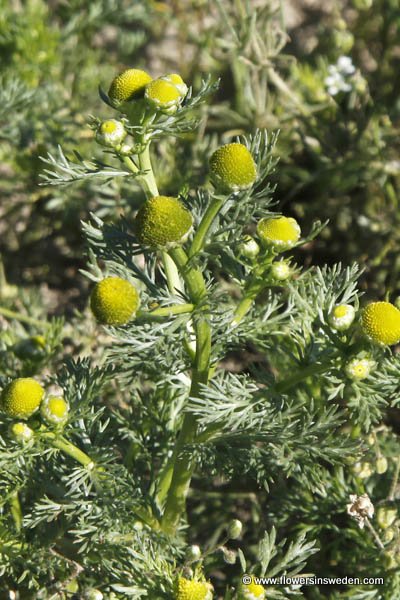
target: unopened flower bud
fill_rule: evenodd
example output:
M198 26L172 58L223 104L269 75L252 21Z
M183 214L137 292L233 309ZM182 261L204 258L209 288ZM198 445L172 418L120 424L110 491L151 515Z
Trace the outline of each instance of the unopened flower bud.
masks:
M168 114L172 114L176 111L182 100L182 96L176 85L162 78L151 81L145 88L145 100L155 109Z
M124 126L122 122L114 119L110 119L102 122L98 128L96 132L96 140L101 144L105 146L115 148L121 144L125 138L127 134Z
M191 545L187 550L185 556L186 560L189 562L195 562L199 560L201 556L201 550L199 546L197 545Z
M104 596L103 597L103 593L99 590L94 588L90 588L86 590L85 591L83 596L84 600L102 600Z
M41 404L40 409L41 414L43 418L48 424L53 425L61 425L65 424L68 419L69 407L68 403L62 397L54 396L49 396L44 399Z
M390 527L397 520L398 514L396 507L392 504L383 505L378 507L376 511L376 520L378 524L381 529L386 529Z
M375 463L375 467L377 475L378 474L383 474L387 471L388 467L388 461L386 457L382 456L378 457Z
M10 429L10 433L14 440L20 444L24 444L30 441L33 437L34 433L32 429L26 424L22 422L18 422L11 425Z
M372 465L368 462L357 462L353 467L353 471L355 475L363 479L365 479L369 477L373 474L373 470Z
M256 241L251 235L246 235L240 247L240 254L245 257L250 259L254 259L258 255L260 251L260 247Z
M329 324L337 331L344 331L348 329L354 321L355 315L355 310L353 306L348 304L338 304L333 308L328 317Z
M375 361L366 354L351 359L346 363L345 368L345 372L347 376L351 379L360 381L367 378L370 374L375 365Z
M230 564L235 564L237 556L235 552L225 547L221 547L221 550L223 554L223 558L225 563Z
M285 261L277 261L271 264L271 274L273 278L277 281L284 281L289 278L292 272L291 268L289 263Z
M228 527L228 531L227 531L229 539L235 539L239 538L242 532L243 526L241 521L237 519L233 519L230 523Z

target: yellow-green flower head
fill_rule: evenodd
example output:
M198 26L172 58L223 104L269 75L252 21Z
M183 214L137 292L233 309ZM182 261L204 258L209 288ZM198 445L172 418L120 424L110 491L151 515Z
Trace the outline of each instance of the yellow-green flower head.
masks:
M151 81L145 88L145 99L152 107L168 114L174 113L177 109L182 99L181 94L176 86L172 83L162 78Z
M361 356L350 359L346 364L345 367L345 372L347 376L351 379L356 380L362 380L367 378L370 374L375 365L375 361L371 358L367 356Z
M108 325L120 325L125 324L135 315L140 303L139 295L135 287L128 281L118 277L107 277L96 284L92 292L90 300L91 309L98 322Z
M396 507L392 504L389 504L378 507L376 511L376 520L378 524L381 529L386 529L390 527L396 520L398 515Z
M191 580L181 577L179 577L177 583L175 596L175 600L212 600L213 597L212 586L210 583L206 582Z
M46 422L52 425L62 425L68 420L69 406L67 402L63 397L57 396L47 396L41 403L40 407L40 411L42 416Z
M10 433L14 440L21 444L24 444L30 441L33 437L34 433L32 429L25 423L21 422L18 422L11 425L10 429Z
M381 456L376 459L375 464L375 469L377 474L383 474L387 471L388 467L388 461L386 457L382 456Z
M44 389L34 378L18 378L6 386L3 391L1 397L1 407L4 412L10 416L26 419L30 417L38 408L44 394Z
M108 147L115 147L120 145L126 137L127 133L124 126L122 122L114 119L110 119L102 122L97 130L96 135L96 140L101 144Z
M247 258L254 259L258 255L260 251L260 247L256 241L252 236L248 235L244 237L243 241L240 246L240 251L241 255Z
M240 143L231 143L218 148L213 154L210 159L210 170L211 178L215 186L224 190L231 191L238 191L248 189L255 182L257 175L256 165L252 156L246 146Z
M286 250L292 248L299 240L301 233L300 227L295 219L290 217L280 216L282 217L267 217L260 220L257 226L257 232L261 240L265 245L270 246L276 250Z
M383 345L392 345L400 342L400 310L392 304L388 302L375 302L368 305L362 312L362 328L365 334L374 341Z
M108 95L110 99L116 106L120 104L134 99L142 95L146 86L153 78L145 71L137 69L128 69L123 72L114 78L109 89Z
M344 331L348 329L354 321L355 315L355 310L353 306L348 304L337 304L332 310L329 315L328 319L329 323L332 327L338 331Z
M279 281L283 281L289 278L292 272L292 270L289 263L285 261L277 261L271 264L271 274L275 280Z
M184 243L188 237L192 228L193 222L193 218L191 214L177 198L164 196L155 196L144 203L137 213L136 222L136 234L138 239L141 244L152 248L170 248Z
M251 583L242 583L239 594L239 600L265 600L266 596L265 588L261 585L256 583L254 576L251 576Z
M160 78L167 81L175 85L183 99L186 95L188 91L188 87L180 75L175 73L171 73L173 74L168 74Z
M366 479L372 476L374 472L371 463L367 462L358 462L354 464L353 469L354 474L359 477L363 479Z

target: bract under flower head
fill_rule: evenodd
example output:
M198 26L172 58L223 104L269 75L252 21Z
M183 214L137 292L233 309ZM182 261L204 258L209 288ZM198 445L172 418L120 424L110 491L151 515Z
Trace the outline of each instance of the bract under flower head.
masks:
M140 302L139 295L135 287L128 281L118 277L107 277L96 284L92 292L90 302L91 309L97 320L101 323L109 325L121 325L126 323L133 317L137 310Z
M338 331L344 331L348 329L354 321L355 315L355 310L353 306L348 304L337 304L332 310L328 317L329 323L332 327Z
M212 589L213 589L210 583L202 581L190 580L183 577L179 577L177 583L176 589L175 600L212 600L213 596Z
M280 217L267 217L260 220L257 226L257 232L261 240L266 246L270 246L277 250L286 250L291 248L296 244L300 237L301 233L300 227L295 219L288 217L282 216Z
M5 387L1 395L1 407L4 412L9 415L25 419L30 417L38 408L44 394L44 389L34 378L18 378Z
M231 143L218 148L213 154L210 159L210 170L211 178L215 186L224 190L231 191L237 191L247 189L255 182L257 175L256 165L252 156L246 146L240 143Z
M176 111L182 99L182 96L177 87L173 83L161 78L152 81L145 87L145 98L150 105L157 109L170 114Z
M114 78L109 89L108 95L111 101L117 106L122 103L132 100L142 95L146 86L153 78L145 71L138 69L129 69L124 71Z
M191 214L177 198L164 196L155 196L144 203L138 212L136 219L136 234L140 243L151 248L170 248L182 244L187 238L191 230L193 222L193 218Z
M50 424L55 425L62 425L68 420L69 405L63 397L55 396L49 396L42 401L40 408L41 414L44 419Z
M247 584L243 583L241 585L240 592L239 596L240 600L265 600L266 596L265 588L261 585L256 582L254 576L251 576L251 582Z
M400 310L392 304L388 302L375 302L368 305L364 310L362 314L362 328L365 334L374 341L383 345L392 345L400 342Z

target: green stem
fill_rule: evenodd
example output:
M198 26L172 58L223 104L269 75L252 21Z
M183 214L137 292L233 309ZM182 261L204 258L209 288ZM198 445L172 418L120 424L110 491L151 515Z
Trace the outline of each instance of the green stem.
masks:
M42 433L42 437L50 440L53 446L72 458L85 467L93 467L95 463L89 456L72 443L62 437L50 432Z
M185 509L186 498L194 468L194 457L192 453L185 452L185 446L194 442L196 438L197 428L197 421L195 416L187 413L184 418L182 428L177 440L173 456L162 472L158 490L158 501L162 502L166 497L165 508L162 523L163 530L169 534L173 534L178 526L181 515ZM196 339L196 348L189 397L197 397L201 390L201 386L208 383L210 365L211 345L211 330L206 306L204 306L205 314L195 319L194 328ZM176 263L185 282L190 299L196 304L203 301L207 293L205 282L200 272L188 265L188 257L182 248L170 249L170 254Z
M33 318L3 307L0 307L0 314L10 319L14 319L40 328L48 328L49 324L43 321L38 320Z
M226 199L225 197L211 200L210 204L207 209L200 223L192 242L191 246L189 250L189 257L192 257L202 249L204 245L205 239L212 224L217 215L224 203Z
M175 315L190 313L194 310L195 306L194 304L188 304L184 304L172 305L155 309L151 311L138 311L136 318L142 320L150 320L165 317L169 317Z
M22 525L22 512L20 503L17 490L13 494L9 500L11 512L14 521L15 527L18 532L21 531Z
M309 377L326 371L333 366L333 362L331 361L328 363L312 364L303 368L291 376L287 378L283 381L279 382L275 385L275 391L279 393L284 393L305 379Z

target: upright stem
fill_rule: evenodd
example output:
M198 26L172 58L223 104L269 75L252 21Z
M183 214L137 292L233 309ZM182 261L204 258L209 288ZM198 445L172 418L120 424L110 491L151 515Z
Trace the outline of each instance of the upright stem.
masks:
M18 494L18 491L15 491L9 500L11 512L14 521L15 527L18 532L21 530L22 526L22 517L23 519L21 507Z
M55 433L47 432L43 433L43 437L50 440L52 445L60 450L72 458L85 467L90 467L94 466L94 461L85 453L72 443L67 440L61 436L57 436Z
M225 197L211 200L210 204L207 209L200 223L196 233L193 239L189 252L189 257L191 257L198 253L204 245L204 242L210 228L214 220L224 203L226 199Z
M194 468L194 456L190 453L184 453L185 446L195 441L197 430L197 421L195 416L187 413L184 418L182 428L175 446L174 454L170 463L163 472L159 487L158 498L160 502L166 497L165 509L162 521L162 527L165 532L170 534L174 533L179 523L180 517L185 509L186 498ZM189 397L197 397L201 390L201 386L208 383L210 365L211 343L211 330L208 313L205 305L203 315L197 317L194 323L194 329L196 337L196 348ZM203 300L207 292L204 280L200 272L187 265L188 257L182 248L175 248L169 252L178 267L185 282L192 303L198 304Z

